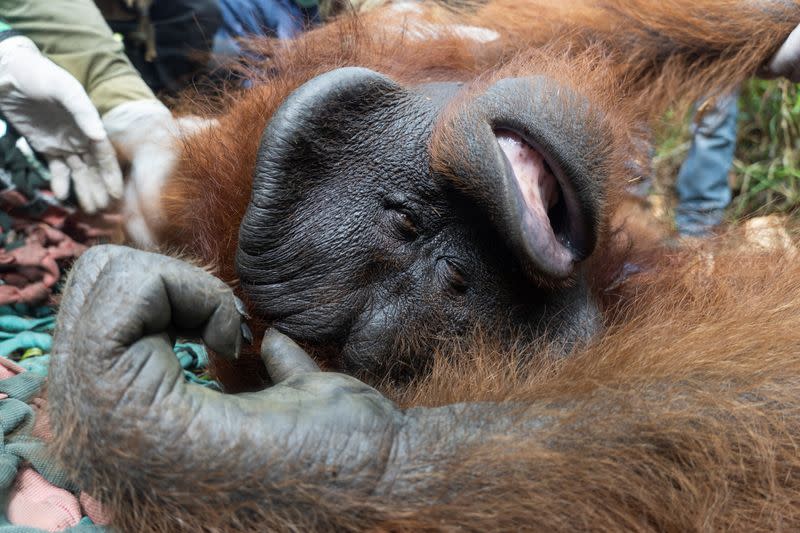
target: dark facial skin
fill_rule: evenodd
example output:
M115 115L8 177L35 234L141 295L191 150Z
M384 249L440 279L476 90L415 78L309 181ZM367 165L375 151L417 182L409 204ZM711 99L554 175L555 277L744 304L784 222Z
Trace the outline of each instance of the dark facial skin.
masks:
M479 324L495 331L499 325L522 330L535 339L546 329L553 339L574 341L588 337L596 329L597 313L582 278L579 262L591 252L596 237L602 180L585 155L596 153L588 133L551 131L561 108L554 84L535 79L503 80L459 107L464 110L452 116L442 112L463 88L453 82L405 88L367 69L347 68L328 73L309 81L286 100L265 131L257 163L251 201L241 226L237 264L242 286L258 314L265 316L276 328L309 347L330 347L342 356L338 363L349 372L383 373L389 368L419 368L420 356L406 338L424 339L429 355L431 336L466 333ZM498 145L496 133L509 131L544 155L547 169L557 180L557 201L542 221L532 220L510 162ZM435 128L447 126L458 135L457 164L444 170L432 163L431 148ZM577 113L583 113L581 100L575 95Z
M176 336L198 338L222 358L236 358L245 341L240 305L229 286L200 268L170 257L114 246L94 246L80 257L66 281L51 353L47 405L54 440L48 446L70 485L103 504L115 531L265 531L466 530L605 531L798 530L800 360L796 351L797 261L778 253L752 252L759 275L738 274L729 254L708 279L697 279L696 264L683 264L648 288L640 279L625 322L555 372L537 372L537 364L522 364L519 375L489 375L470 360L402 389L416 399L404 408L353 376L319 370L311 356L274 328L263 335L260 354L273 385L258 391L226 395L187 382L172 349ZM508 79L466 96L454 115L443 108L458 86L403 87L361 68L323 74L292 95L267 129L249 211L242 227L238 266L250 303L308 347L336 343L350 368L377 369L396 358L386 347L421 331L466 330L476 321L512 311L509 322L565 339L590 333L596 315L587 299L580 262L594 247L604 141L608 138L580 97L541 78ZM586 78L638 60L648 71L622 78L611 99L651 102L660 84L706 93L722 80L742 81L750 49L762 50L766 60L800 19L798 8L765 19L742 3L599 2L538 3L533 17L561 30L564 13L595 13L600 30L576 27L575 39L587 37L610 62L587 65ZM553 195L552 184L543 160L558 180L561 195ZM514 3L513 17L524 14L525 3Z

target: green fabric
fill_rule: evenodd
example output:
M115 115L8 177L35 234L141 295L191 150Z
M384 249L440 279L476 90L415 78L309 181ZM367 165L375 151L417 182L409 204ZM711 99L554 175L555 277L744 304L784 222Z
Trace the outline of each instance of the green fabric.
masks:
M46 352L50 352L52 341L52 336L46 333L39 333L28 331L23 331L1 342L0 343L0 356L7 356L20 350L24 351L33 347L38 348Z
M49 363L49 357L47 353L51 350L52 340L50 333L55 326L56 317L52 309L45 306L34 308L21 304L13 306L0 306L0 356L10 357L24 368L42 376L46 376L46 367ZM4 382L0 381L0 393L2 388Z
M77 526L63 530L66 533L105 533L109 531L108 529L101 526L94 525L88 517L84 517ZM0 533L43 533L43 530L29 527L12 525L0 514Z
M0 305L0 315L15 315L25 317L34 318L55 317L55 310L51 307L46 305L38 306L34 306L23 303L16 303L9 305Z
M305 9L318 8L319 4L318 0L294 0L294 3L300 7Z
M0 309L0 339L7 338L15 333L26 331L34 331L39 332L51 330L55 323L55 315L41 318L26 318L13 314L3 314Z
M0 339L7 339L0 342L0 355L7 355L29 371L0 381L0 391L9 397L0 401L0 533L42 533L39 529L11 525L2 511L6 506L9 492L22 462L28 461L37 472L54 485L77 494L80 488L71 483L65 473L48 453L46 445L41 441L31 436L35 414L29 403L42 391L49 364L51 340L50 334L55 326L55 312L48 306L34 307L23 304L0 306ZM186 381L219 390L219 385L204 373L209 361L207 351L203 345L189 342L178 342L173 349L183 369ZM85 516L77 526L63 531L78 533L107 533L108 529L95 525ZM33 346L40 346L41 352L30 351Z
M123 102L156 98L125 56L123 44L114 38L110 29L92 0L3 0L0 8L5 19L18 32L34 41L42 52L73 75L84 87L101 115L112 109Z
M34 376L27 373L22 373L8 379L0 380L0 392L4 393L13 398L26 403L31 401L39 391L44 382L44 378L40 376ZM0 425L6 427L6 421L0 420Z

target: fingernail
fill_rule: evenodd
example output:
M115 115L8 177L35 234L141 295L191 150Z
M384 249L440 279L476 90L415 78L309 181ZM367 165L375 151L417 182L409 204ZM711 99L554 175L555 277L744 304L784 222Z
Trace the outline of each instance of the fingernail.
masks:
M240 334L239 336L238 334L235 342L233 358L236 360L238 360L241 351L242 337L244 337Z
M235 307L239 314L246 319L250 319L251 317L247 311L245 306L243 302L238 297L234 296Z
M242 322L240 326L241 332L241 336L245 342L249 345L253 345L253 336L252 332L247 323Z

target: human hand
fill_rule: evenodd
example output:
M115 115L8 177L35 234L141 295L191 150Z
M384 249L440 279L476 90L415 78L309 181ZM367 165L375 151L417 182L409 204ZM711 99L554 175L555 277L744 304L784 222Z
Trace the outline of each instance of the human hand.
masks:
M779 77L784 77L795 83L800 82L800 25L798 25L790 34L775 54L764 67L763 71L759 74L763 77L769 79Z
M0 110L19 133L24 136L32 148L44 156L47 161L51 175L51 187L57 198L62 199L68 197L71 182L82 211L93 213L108 206L111 198L120 199L123 191L122 176L115 154L96 109L79 82L66 71L42 55L30 39L19 35L0 41Z
M128 236L141 248L154 248L156 243L151 228L159 226L162 221L160 203L161 189L175 168L180 150L179 139L209 124L214 120L191 117L174 118L169 110L157 100L141 100L123 103L103 115L103 122L121 160L130 164L124 195L125 199L123 211Z

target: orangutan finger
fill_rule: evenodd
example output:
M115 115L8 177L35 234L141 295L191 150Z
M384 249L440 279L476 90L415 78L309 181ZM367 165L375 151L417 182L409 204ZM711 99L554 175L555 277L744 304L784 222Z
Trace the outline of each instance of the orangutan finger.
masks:
M261 355L270 376L274 383L279 383L291 377L307 373L319 372L320 368L304 350L288 337L275 329L271 329L266 332L261 345Z

